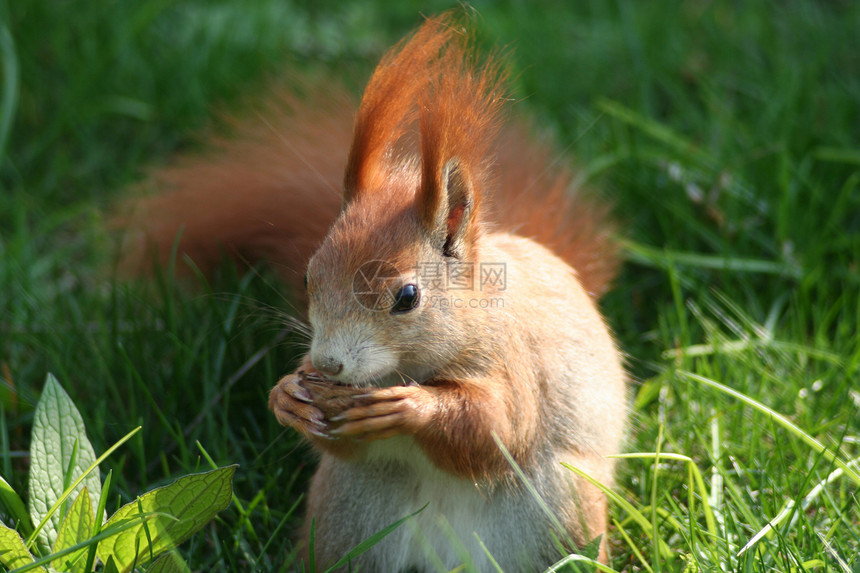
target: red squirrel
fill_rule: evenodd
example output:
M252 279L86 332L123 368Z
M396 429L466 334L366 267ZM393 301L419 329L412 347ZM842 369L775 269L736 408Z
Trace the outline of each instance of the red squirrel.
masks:
M388 51L372 75L357 111L343 97L329 94L310 102L288 94L262 125L238 124L232 139L220 141L215 154L157 172L154 179L171 192L144 200L130 226L165 260L182 226L180 248L204 269L218 260L222 248L246 258L264 257L277 264L289 284L305 283L311 336L310 350L298 370L280 380L270 393L269 406L279 421L305 435L321 456L307 499L306 520L301 533L307 560L312 526L315 563L329 567L363 540L406 515L424 509L351 563L364 571L428 571L468 564L478 570L537 571L561 558L560 546L573 550L601 536L600 559L606 561L607 500L600 490L561 465L572 464L607 486L613 483L614 459L625 433L626 381L619 352L595 304L619 265L606 207L571 191L572 173L518 124L501 122L506 99L502 61L492 56L479 66L462 24L449 14L430 18L411 36Z

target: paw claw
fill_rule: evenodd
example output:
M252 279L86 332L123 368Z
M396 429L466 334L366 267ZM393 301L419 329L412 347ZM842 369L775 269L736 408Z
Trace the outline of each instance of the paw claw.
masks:
M331 441L336 440L333 436L328 433L323 432L314 428L309 428L308 431L311 434L319 438Z
M293 394L294 398L299 401L309 404L313 402L313 399L309 391L300 385L296 385Z

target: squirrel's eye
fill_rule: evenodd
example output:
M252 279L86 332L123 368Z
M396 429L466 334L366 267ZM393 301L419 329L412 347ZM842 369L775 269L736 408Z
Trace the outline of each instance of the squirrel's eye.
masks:
M418 306L420 299L420 292L417 286L413 284L406 284L397 292L394 304L391 309L391 313L404 313L412 310Z
M304 287L307 291L309 281L308 278L308 274L307 272L304 276L303 280L304 284Z

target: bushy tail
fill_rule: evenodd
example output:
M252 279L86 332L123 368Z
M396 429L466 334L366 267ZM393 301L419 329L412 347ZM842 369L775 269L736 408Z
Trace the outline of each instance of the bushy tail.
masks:
M547 247L576 270L583 287L596 299L604 294L617 274L620 264L618 244L613 240L615 226L610 215L610 205L588 189L574 188L575 174L570 165L570 158L555 151L549 144L537 141L524 125L515 124L502 131L497 147L496 185L489 201L494 212L489 218L497 222L501 229L532 239Z
M463 127L496 122L498 65L492 59L476 71L468 67L474 62L450 14L429 19L410 41L398 45L386 56L371 81L353 130L356 109L350 97L331 86L313 89L301 99L288 90L274 95L257 120L233 123L233 134L214 143L209 155L181 159L175 165L155 171L150 180L160 194L131 201L132 211L117 220L127 230L123 269L139 275L155 263L165 264L180 233L179 252L187 255L206 273L226 255L251 262L263 259L272 262L290 284L299 285L307 262L340 212L344 167L347 194L378 185L380 169L397 140L403 136L421 101L421 127L423 162L431 161L425 148L460 142L455 154L466 161L495 147L494 175L488 188L489 218L498 228L541 242L575 268L586 290L599 298L617 272L618 258L606 205L571 187L574 177L564 158L556 155L549 146L539 143L518 123L498 131L498 144L491 147L482 135ZM494 129L478 130L491 139Z
M120 268L125 274L143 275L168 261L178 237L178 254L187 256L207 275L226 255L242 262L270 261L289 284L300 285L308 261L340 211L343 169L349 151L355 107L352 98L336 87L312 88L300 98L291 89L272 94L255 118L228 121L230 135L215 140L204 153L180 157L168 167L154 170L141 187L154 194L134 197L122 205L113 225L124 235Z

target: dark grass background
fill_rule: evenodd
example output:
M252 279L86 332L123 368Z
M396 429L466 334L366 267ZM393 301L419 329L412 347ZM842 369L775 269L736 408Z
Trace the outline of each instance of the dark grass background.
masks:
M486 45L507 47L513 56L515 112L528 115L581 170L581 178L615 204L629 261L603 307L634 374L630 451L670 451L690 456L705 476L719 525L717 535L708 534L700 504L689 507L686 465L632 460L623 463L617 491L650 521L671 555L655 554L653 540L616 504L612 566L617 570L682 570L692 561L702 570L857 570L860 536L857 484L843 475L777 527L776 533L739 558L736 552L792 499L799 504L835 466L770 417L683 374L689 371L718 381L780 412L846 460L857 458L860 435L860 295L860 40L860 3L850 2L475 2L475 22ZM177 286L168 271L150 284L117 282L111 270L117 240L104 229L105 213L150 166L164 164L173 153L205 146L199 134L219 130L218 110L246 109L271 79L303 74L338 77L357 92L381 53L428 14L450 7L451 3L220 1L0 1L0 365L2 417L2 476L23 491L32 410L47 372L55 373L81 408L98 452L138 424L144 428L101 469L113 469L117 496L126 499L177 476L205 468L196 440L221 464L238 463L235 504L183 548L192 570L287 570L297 512L290 512L304 490L314 458L291 432L278 427L265 407L268 389L302 354L301 340L278 314L291 304L264 269L243 276L228 268L209 284Z

